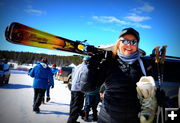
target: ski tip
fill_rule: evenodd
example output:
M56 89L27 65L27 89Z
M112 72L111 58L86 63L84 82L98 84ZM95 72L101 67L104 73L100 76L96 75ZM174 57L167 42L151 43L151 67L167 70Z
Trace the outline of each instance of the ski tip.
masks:
M12 42L12 31L15 25L20 23L14 22L13 22L11 23L6 27L5 31L4 36L6 40Z

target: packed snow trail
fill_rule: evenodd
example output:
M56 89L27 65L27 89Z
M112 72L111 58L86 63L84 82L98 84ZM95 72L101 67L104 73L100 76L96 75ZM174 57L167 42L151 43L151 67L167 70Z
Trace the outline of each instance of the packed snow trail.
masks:
M33 78L32 78L26 74L17 74L13 73L10 77L9 84L0 87L0 108L1 106L0 115L0 122L3 123L66 123L69 115L69 114L70 92L67 87L67 84L64 84L60 81L55 80L55 84L54 88L50 90L50 92L51 100L48 102L40 106L40 113L38 114L32 111L33 94L34 94L32 86L33 80ZM85 123L85 121L84 121L79 117L78 121L82 122L80 123Z

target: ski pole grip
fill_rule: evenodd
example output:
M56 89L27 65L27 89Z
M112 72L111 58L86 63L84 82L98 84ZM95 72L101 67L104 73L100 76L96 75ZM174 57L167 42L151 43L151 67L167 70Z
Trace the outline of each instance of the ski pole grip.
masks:
M159 48L161 47L158 46L156 47L155 48L155 62L158 63L160 62L159 55L160 55L159 52Z
M164 64L166 51L167 45L164 45L162 48L161 61L162 64Z

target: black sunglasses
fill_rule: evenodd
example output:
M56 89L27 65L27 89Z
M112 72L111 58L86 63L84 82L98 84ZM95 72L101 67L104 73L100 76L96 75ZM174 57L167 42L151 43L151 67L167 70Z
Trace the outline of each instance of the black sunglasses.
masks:
M129 40L125 38L126 39L122 38L118 39L121 41L122 41L123 44L128 44L136 46L138 43L136 40Z

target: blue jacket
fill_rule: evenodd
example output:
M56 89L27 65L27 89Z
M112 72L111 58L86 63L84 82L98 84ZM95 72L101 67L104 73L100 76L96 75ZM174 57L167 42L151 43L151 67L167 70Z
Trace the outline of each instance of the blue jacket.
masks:
M48 85L54 85L54 83L53 74L51 70L46 63L40 62L30 71L29 75L34 78L33 87L34 88L47 89L48 87Z
M56 76L56 74L58 71L58 69L56 68L51 68L51 70L54 76L55 74Z

